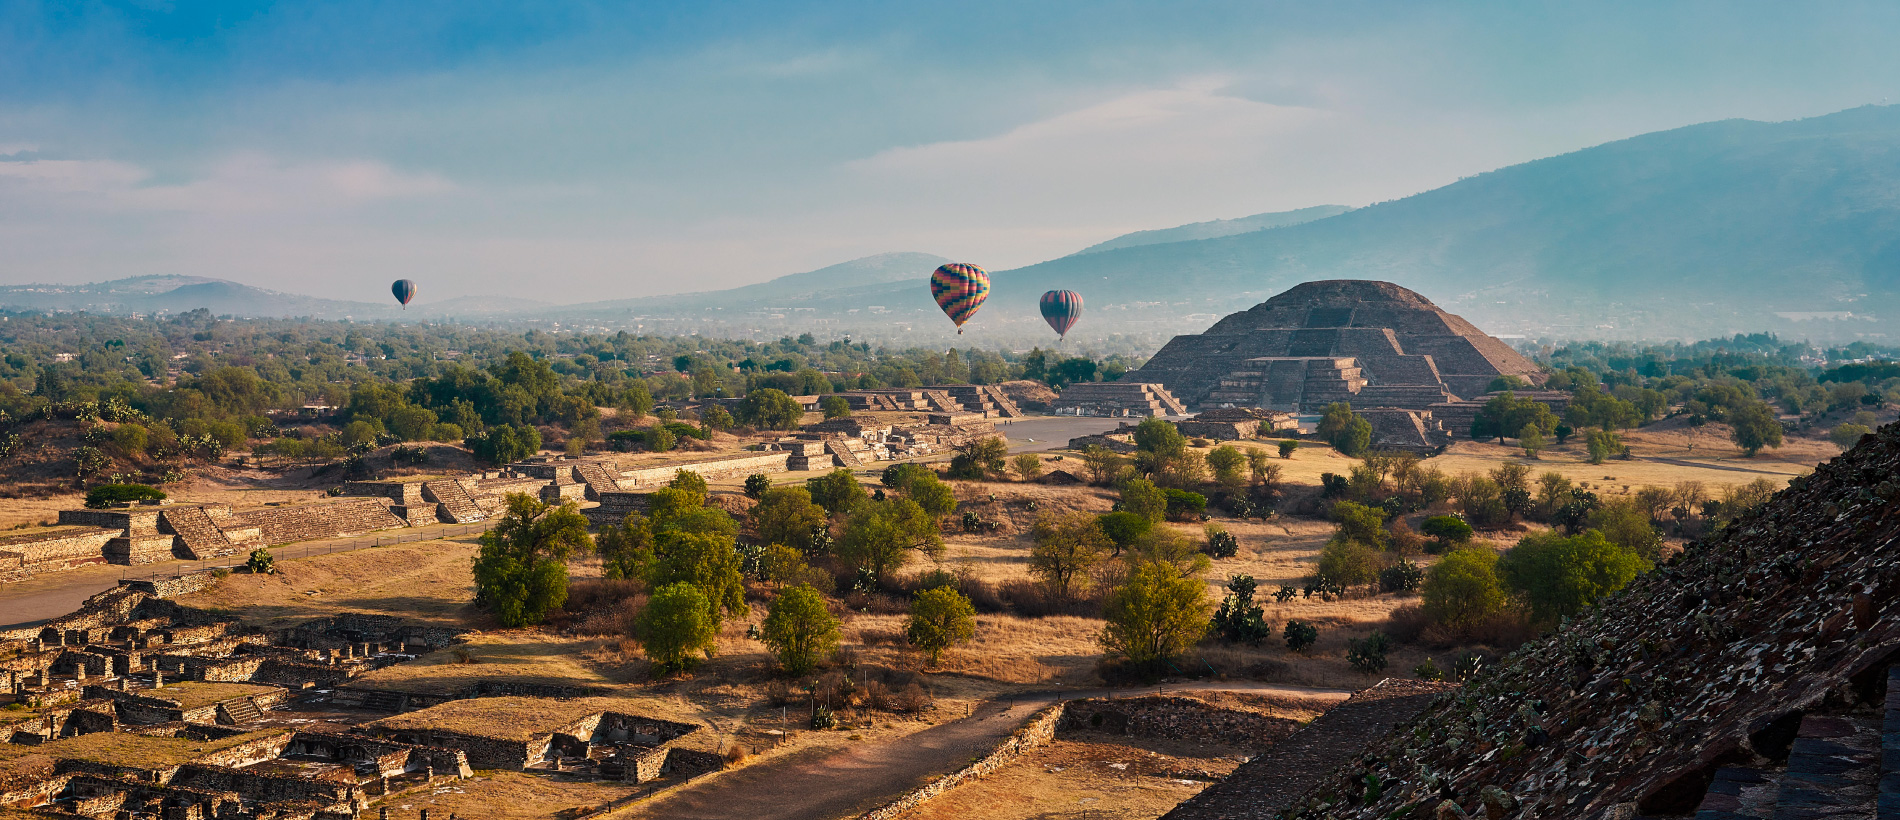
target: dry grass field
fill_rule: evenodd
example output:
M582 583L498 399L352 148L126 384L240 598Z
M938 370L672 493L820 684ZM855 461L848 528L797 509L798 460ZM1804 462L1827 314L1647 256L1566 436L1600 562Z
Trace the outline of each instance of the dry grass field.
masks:
M210 589L178 599L186 605L226 612L254 625L276 628L315 618L347 612L389 615L432 624L463 624L474 595L470 566L478 548L472 536L363 549L280 562L278 575L233 574Z
M1227 774L1245 760L1245 752L1212 746L1180 748L1185 745L1117 738L1060 739L979 780L967 783L904 814L905 820L1021 820L1155 818Z

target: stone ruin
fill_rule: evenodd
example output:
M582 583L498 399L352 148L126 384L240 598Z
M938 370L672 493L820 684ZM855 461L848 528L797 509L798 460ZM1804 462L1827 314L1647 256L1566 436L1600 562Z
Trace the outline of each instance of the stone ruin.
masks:
M994 385L941 385L929 388L889 388L860 390L831 394L844 399L853 411L879 411L971 414L983 418L1018 418L1024 414L1001 388Z
M1283 432L1298 433L1298 420L1290 414L1251 408L1217 408L1204 411L1191 418L1176 422L1176 427L1186 437L1227 441L1248 440Z
M89 600L79 611L38 626L0 632L0 701L9 702L0 731L0 805L28 816L115 818L151 816L197 820L350 819L367 816L372 804L470 776L477 766L635 783L666 776L689 778L724 766L719 754L680 743L698 737L699 725L653 719L626 710L624 700L580 697L585 693L499 681L483 681L461 692L397 693L352 687L356 677L459 641L455 630L416 625L388 616L340 615L273 630L245 627L232 617L183 607L166 597L203 587L212 577L205 573L157 582L129 582Z
M1347 818L1631 818L1693 815L1700 820L1891 816L1900 806L1900 518L1900 426L1888 425L1715 535L1695 544L1550 634L1525 645L1460 688L1438 696L1415 716L1354 749L1336 768L1305 766L1305 775L1233 812L1178 811L1170 817ZM1218 789L1239 789L1268 773L1244 767Z
M1514 374L1536 384L1543 378L1535 365L1503 343L1412 291L1384 281L1336 280L1303 283L1250 309L1227 316L1201 334L1177 336L1142 367L1124 376L1122 381L1159 383L1192 407L1254 407L1287 412L1315 412L1332 402L1349 401L1356 408L1387 407L1417 410L1486 392L1494 378Z
M1186 415L1187 409L1164 385L1151 380L1144 380L1125 377L1122 381L1072 384L1065 388L1051 405L1051 414L1058 415L1111 417L1146 417Z

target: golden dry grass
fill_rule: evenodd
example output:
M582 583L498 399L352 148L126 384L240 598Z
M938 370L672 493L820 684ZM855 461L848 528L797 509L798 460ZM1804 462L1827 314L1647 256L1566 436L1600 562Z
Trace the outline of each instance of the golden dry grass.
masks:
M414 817L423 809L429 809L432 815L446 818L452 815L493 820L546 820L550 818L572 818L619 798L638 792L645 787L604 781L587 781L576 778L558 778L503 771L482 771L472 778L438 785L419 793L401 794L376 803L376 807L388 807L394 817Z
M470 565L478 549L472 536L458 538L361 549L279 562L277 575L233 574L207 590L177 599L187 606L225 611L254 626L275 627L345 612L392 615L422 622L459 624L474 596Z
M274 734L282 734L289 730L274 729L244 733L214 740L197 740L189 738L142 735L125 732L99 732L48 741L36 746L0 745L0 757L15 757L25 755L42 755L58 759L83 760L129 766L151 768L179 765L218 751L241 745Z
M183 709L191 709L216 703L230 699L274 691L276 687L256 684L227 682L185 681L166 685L148 693L153 696L178 702Z
M1078 739L1059 739L985 777L964 784L901 816L907 820L962 820L976 816L988 820L1023 820L1051 818L1155 818L1211 785L1208 778L1223 776L1238 766L1246 753L1221 747L1180 744L1157 745L1121 742L1125 738Z
M606 711L635 712L644 704L621 698L593 697L558 700L524 697L488 697L452 701L436 706L375 721L372 726L398 729L447 731L505 740L524 741L536 735L551 732L588 715Z
M610 687L620 683L587 659L588 654L601 645L601 639L566 637L538 629L497 630L469 635L464 643L424 655L413 661L382 668L356 679L361 687L417 692L450 693L461 691L480 681L493 681L579 687Z

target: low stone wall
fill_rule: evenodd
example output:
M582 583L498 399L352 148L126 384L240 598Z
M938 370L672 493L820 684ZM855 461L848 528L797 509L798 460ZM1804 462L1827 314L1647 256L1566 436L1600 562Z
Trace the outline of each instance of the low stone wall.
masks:
M16 572L22 577L40 572L53 571L106 561L103 549L121 531L101 527L83 526L48 532L0 538L0 579L14 580L6 576Z
M650 488L661 486L671 481L679 469L694 472L709 481L741 477L757 473L785 472L791 453L783 451L769 451L760 454L732 456L696 462L680 463L629 470L621 473L619 482L623 487Z
M157 598L171 598L203 590L213 585L218 579L214 572L196 572L169 578L143 579L129 579L121 581L121 587L146 593Z
M1291 735L1302 725L1290 719L1217 707L1192 698L1165 696L1123 699L1094 699L1069 701L1060 726L1061 731L1081 729L1122 734L1135 737L1150 737L1245 746L1265 746Z
M324 538L348 537L407 526L407 522L390 512L388 508L377 500L369 498L355 498L335 502L259 509L238 513L235 517L245 525L258 527L266 544L275 545Z
M991 773L1033 749L1046 745L1053 740L1065 713L1065 704L1057 703L1038 712L991 753L963 768L923 786L888 804L860 815L859 820L891 820L932 798L965 782Z

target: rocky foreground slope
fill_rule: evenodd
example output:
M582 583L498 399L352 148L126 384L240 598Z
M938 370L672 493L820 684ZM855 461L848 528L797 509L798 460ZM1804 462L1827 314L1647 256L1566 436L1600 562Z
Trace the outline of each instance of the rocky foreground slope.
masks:
M1685 552L1562 629L1515 652L1490 673L1444 696L1301 797L1258 808L1258 817L1317 818L1620 818L1691 815L1699 819L1899 816L1900 709L1886 710L1889 673L1900 652L1900 425L1891 425L1789 487L1760 510Z

